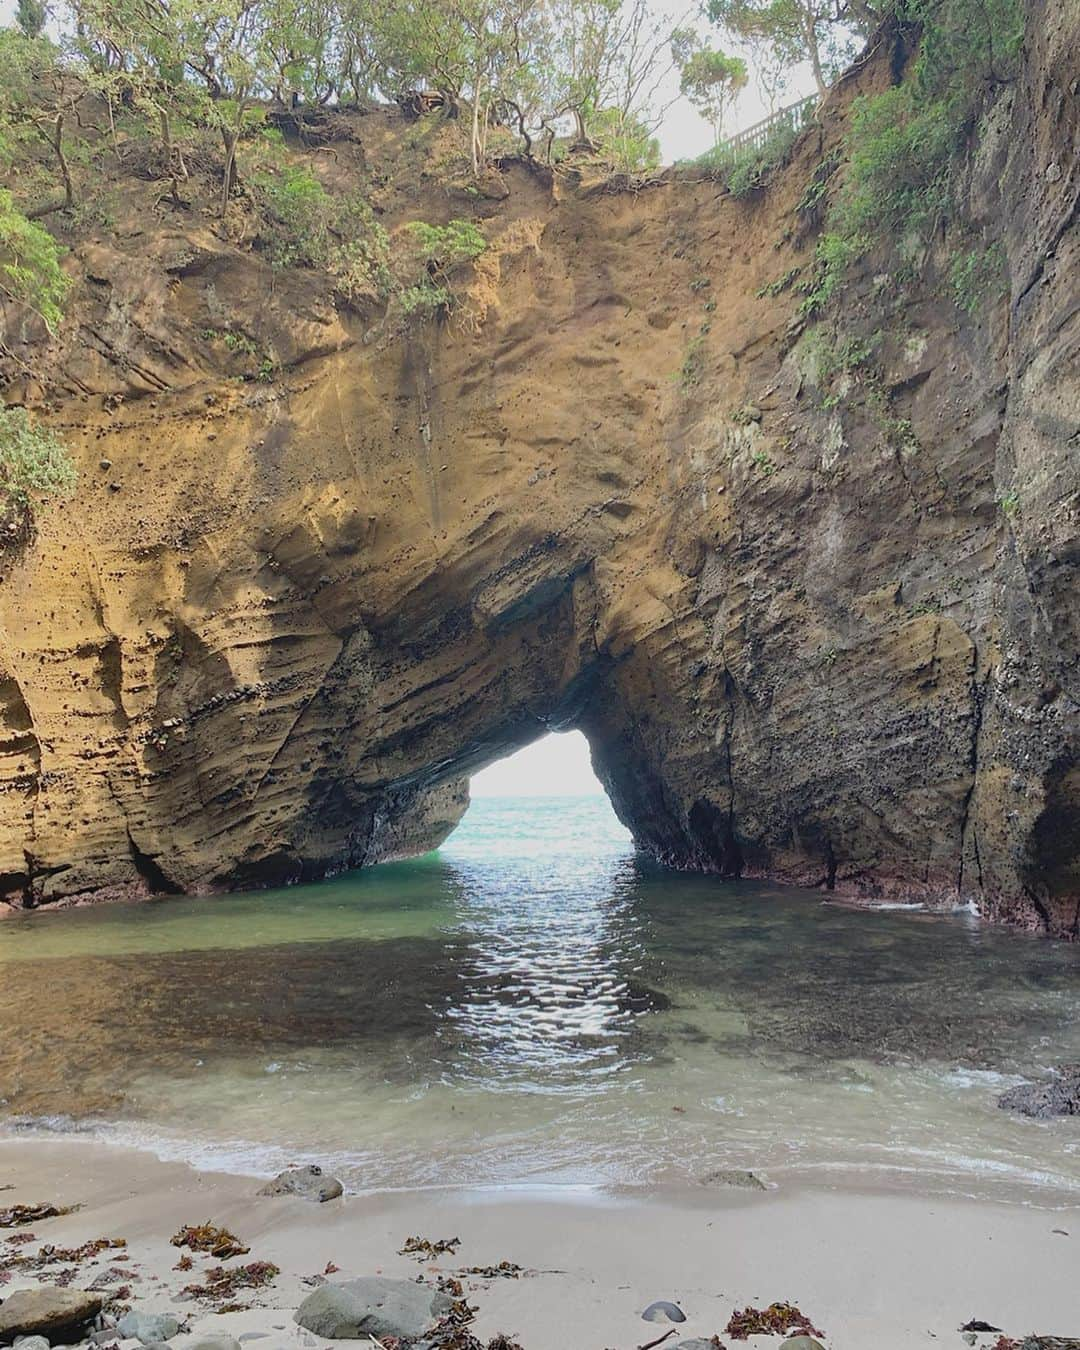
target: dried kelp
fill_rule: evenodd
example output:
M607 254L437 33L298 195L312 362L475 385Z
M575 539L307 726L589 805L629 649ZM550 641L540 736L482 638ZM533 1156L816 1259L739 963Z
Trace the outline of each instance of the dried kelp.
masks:
M459 1270L460 1274L489 1279L500 1278L518 1279L523 1269L519 1264L504 1260L495 1265L466 1267Z
M725 1330L734 1340L746 1340L752 1334L786 1334L793 1331L820 1338L824 1333L815 1327L807 1316L796 1306L786 1302L777 1302L762 1310L750 1306L733 1312Z
M27 1205L18 1204L0 1210L0 1228L8 1228L19 1227L53 1217L59 1217L75 1212L78 1206L67 1207L50 1204Z
M250 1253L250 1248L246 1246L233 1234L223 1227L218 1227L207 1221L200 1225L191 1225L181 1228L170 1240L172 1245L179 1247L187 1247L194 1251L207 1253L220 1260Z
M194 1283L183 1288L182 1293L207 1302L217 1303L232 1299L239 1290L263 1288L273 1282L280 1272L279 1267L269 1262L257 1261L247 1265L229 1268L218 1266L208 1268L204 1273L204 1284Z
M400 1249L398 1254L416 1256L419 1260L431 1259L444 1254L454 1255L461 1242L461 1238L443 1239L433 1241L417 1236L413 1236L406 1239L404 1246Z

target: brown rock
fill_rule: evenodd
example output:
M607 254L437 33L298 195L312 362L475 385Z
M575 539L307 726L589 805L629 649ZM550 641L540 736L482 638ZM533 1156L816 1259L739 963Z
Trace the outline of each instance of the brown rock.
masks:
M751 204L682 177L645 192L591 191L505 166L506 199L483 204L487 250L451 322L402 333L335 303L331 281L313 269L279 269L201 224L161 220L135 180L122 183L141 228L72 247L72 320L51 345L22 342L20 357L59 390L55 416L90 482L105 426L119 494L87 492L41 517L32 547L5 556L0 585L0 891L37 904L70 894L200 891L301 880L434 845L452 826L468 773L553 727L581 727L616 808L646 852L677 866L977 908L991 918L1075 935L1080 911L1080 561L1073 312L1080 268L1080 226L1068 188L1045 170L1075 163L1080 112L1073 95L1080 8L1031 2L1021 76L989 111L966 178L966 213L980 237L1001 245L1011 292L966 317L950 295L948 243L896 307L859 274L821 322L805 333L796 289L762 289L814 255L790 230L811 172L840 145L849 98L889 84L888 44L833 93L827 116ZM387 228L443 210L444 191L410 179L398 112L378 123ZM204 341L214 308L276 355L275 387L239 382L220 345ZM873 371L826 375L820 344L868 343L878 332ZM336 188L362 181L343 141ZM81 391L123 399L104 412ZM207 407L219 440L206 450Z
M40 1288L28 1290L19 1290L9 1295L0 1306L0 1344L11 1344L16 1336L42 1335L53 1341L62 1341L66 1338L78 1339L101 1310L104 1301L100 1295L79 1289Z

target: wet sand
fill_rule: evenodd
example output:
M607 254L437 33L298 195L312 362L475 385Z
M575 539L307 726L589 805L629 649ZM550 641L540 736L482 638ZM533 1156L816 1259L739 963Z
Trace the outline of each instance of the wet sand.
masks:
M656 1299L674 1300L688 1317L666 1344L722 1333L733 1308L785 1300L797 1303L824 1332L829 1350L912 1350L919 1346L965 1346L958 1328L971 1317L985 1319L1017 1337L1032 1333L1080 1336L1080 1303L1075 1276L1080 1211L841 1189L749 1191L730 1187L619 1193L553 1188L450 1189L359 1194L318 1206L293 1197L257 1198L257 1178L195 1171L145 1154L85 1140L0 1139L1 1204L50 1202L82 1206L77 1213L31 1225L36 1241L17 1250L34 1253L42 1242L70 1247L100 1236L127 1238L135 1306L189 1316L194 1329L265 1333L258 1350L331 1345L298 1330L291 1314L329 1262L341 1268L335 1279L379 1273L408 1280L511 1260L528 1271L516 1280L468 1279L469 1300L480 1308L473 1330L482 1339L506 1331L528 1350L633 1350L669 1328L640 1320L641 1309ZM176 1297L210 1262L197 1256L191 1273L173 1271L180 1254L168 1239L179 1227L209 1220L230 1228L252 1249L241 1261L269 1260L282 1269L272 1287L243 1296L256 1307L218 1315ZM422 1263L396 1253L409 1236L462 1239L456 1255ZM82 1266L74 1283L83 1287L115 1260L108 1254ZM36 1283L17 1270L1 1294ZM737 1344L779 1346L776 1337L753 1337ZM982 1335L977 1344L991 1346L997 1336Z

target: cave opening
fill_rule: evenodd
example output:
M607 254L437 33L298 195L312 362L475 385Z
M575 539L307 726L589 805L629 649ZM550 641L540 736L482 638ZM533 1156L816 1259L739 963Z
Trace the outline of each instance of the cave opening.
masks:
M588 741L580 730L551 732L476 771L470 778L470 804L457 830L448 838L442 850L450 855L470 847L481 834L492 845L512 851L526 844L562 851L576 851L593 846L630 845L631 835L618 819L601 782L594 771Z

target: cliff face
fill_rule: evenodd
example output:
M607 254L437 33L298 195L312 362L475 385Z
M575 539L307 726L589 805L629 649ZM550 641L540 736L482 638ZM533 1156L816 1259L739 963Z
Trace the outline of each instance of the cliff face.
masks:
M760 874L857 893L974 902L987 916L1075 934L1080 906L1080 679L1078 74L1080 11L1034 5L1024 77L988 114L966 186L971 223L1006 252L1010 291L965 314L937 281L948 266L944 242L914 261L924 280L895 296L870 267L816 333L796 318L798 294L761 289L812 257L813 237L797 207L810 175L840 136L851 87L880 87L889 62L871 62L848 83L766 193L740 203L712 184L674 176L637 193L551 185L519 166L505 166L498 200L456 201L422 181L411 196L392 159L417 158L415 135L385 113L357 119L354 136L317 159L331 187L383 156L387 221L474 214L491 241L457 320L393 333L371 317L339 309L315 273L277 271L137 183L120 228L73 243L73 318L50 346L30 328L9 333L9 345L49 373L50 419L78 452L78 496L44 514L29 548L0 558L0 888L14 905L97 891L207 890L309 877L437 843L465 809L464 775L552 727L582 727L616 808L643 848L678 866ZM277 368L271 383L237 381L245 360L214 334L245 333ZM823 360L823 337L873 346L873 375ZM43 389L26 380L7 395L41 401Z

